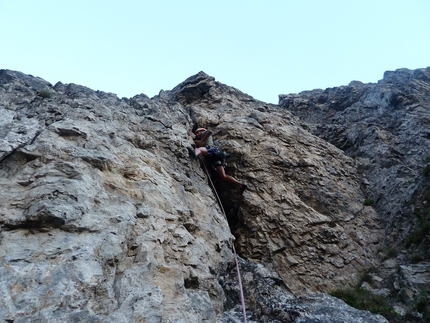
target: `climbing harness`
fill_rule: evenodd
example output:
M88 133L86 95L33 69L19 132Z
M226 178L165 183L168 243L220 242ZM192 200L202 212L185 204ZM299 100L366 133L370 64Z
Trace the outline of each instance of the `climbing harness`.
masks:
M241 278L237 254L235 249L234 242L232 247L235 259L236 267L238 278L238 283L239 285L241 302L243 315L243 319L244 323L247 323L246 310L245 308L244 295ZM211 179L210 175L206 166L205 162L203 161L204 168L213 190L214 191L219 204L224 215L227 221L228 221L227 216L223 207L219 196Z

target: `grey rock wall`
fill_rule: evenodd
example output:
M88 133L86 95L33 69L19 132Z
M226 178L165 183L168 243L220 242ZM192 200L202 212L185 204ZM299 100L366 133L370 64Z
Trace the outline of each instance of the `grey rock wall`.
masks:
M430 241L429 231L430 223L430 180L429 175L430 163L430 67L414 70L402 69L386 72L382 80L375 84L365 84L355 81L346 86L321 90L305 91L298 94L279 95L279 104L300 118L310 129L312 133L333 144L355 160L361 179L361 187L367 201L372 205L384 227L384 243L380 253L382 261L381 266L369 268L372 287L365 283L364 287L372 289L375 293L390 294L392 298L404 299L409 307L429 291L430 255L429 251ZM427 296L424 308L430 306L430 301Z
M425 159L430 155L430 137L429 133L430 117L430 67L416 70L401 69L386 72L383 79L375 84L365 84L358 82L352 82L347 86L322 90L307 91L297 94L279 95L279 104L298 116L311 128L313 133L333 144L355 158L362 175L365 194L374 201L374 207L384 222L386 230L386 242L394 244L403 240L412 228L414 208L415 201L427 188L427 180L423 173L426 163Z
M189 160L187 151L189 119L180 107L161 102L151 105L152 113L145 112L144 96L135 99L135 107L111 94L96 92L82 86L57 84L54 88L43 81L14 72L2 71L11 78L3 82L1 97L3 131L1 173L1 199L0 212L2 225L1 244L2 309L1 320L59 321L92 321L131 322L146 319L149 323L179 317L185 322L214 321L216 314L223 311L223 292L213 273L221 271L231 259L230 249L232 236L201 170ZM195 279L199 282L199 290L188 289L186 281ZM38 97L38 89L46 89L51 93L49 98Z
M0 75L0 321L22 322L236 322L241 320L240 300L231 246L234 242L239 253L249 322L386 322L385 318L351 308L339 300L320 293L352 282L362 269L378 264L377 249L383 239L383 227L374 208L365 206L356 161L334 146L312 134L308 126L282 107L261 102L200 72L170 91L162 91L152 99L142 94L128 99L73 84L58 83L54 86L39 78L3 69ZM233 187L212 178L228 217L223 214L200 161L189 157L187 149L192 141L191 130L197 126L212 128L217 139L228 153L226 172L247 183L249 187L242 197Z
M232 230L237 239L236 245L242 256L265 264L279 274L293 293L300 294L312 291L326 291L349 283L360 270L377 264L374 256L379 243L383 240L383 229L373 208L362 205L365 199L360 188L360 181L354 160L332 145L311 134L304 125L288 111L275 105L269 105L255 100L231 88L227 88L201 74L188 80L173 90L173 96L183 104L189 104L195 123L211 128L229 154L227 171L249 184L249 189L240 201L230 198L236 193L221 183L217 183L228 214ZM204 93L199 97L191 93Z

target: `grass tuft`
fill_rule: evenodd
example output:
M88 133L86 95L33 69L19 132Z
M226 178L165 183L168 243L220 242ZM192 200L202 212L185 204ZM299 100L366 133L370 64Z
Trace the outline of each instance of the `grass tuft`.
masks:
M389 303L387 297L380 295L375 295L366 289L359 287L352 287L348 288L344 288L333 291L329 293L330 295L338 298L343 300L349 305L355 308L362 310L367 310L375 314L379 314L383 316L388 319L396 318L398 315L393 308Z
M364 202L364 205L369 206L373 205L374 204L374 200L371 198L366 198Z
M51 93L48 89L45 89L41 91L37 94L43 98L51 98L52 94Z

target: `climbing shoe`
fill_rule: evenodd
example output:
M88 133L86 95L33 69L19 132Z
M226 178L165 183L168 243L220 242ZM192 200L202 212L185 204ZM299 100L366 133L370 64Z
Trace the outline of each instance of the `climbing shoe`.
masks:
M195 159L197 159L197 157L195 153L194 148L190 147L187 147L188 153L189 151L189 156Z
M247 189L247 185L243 183L241 185L240 194L244 194L242 193Z

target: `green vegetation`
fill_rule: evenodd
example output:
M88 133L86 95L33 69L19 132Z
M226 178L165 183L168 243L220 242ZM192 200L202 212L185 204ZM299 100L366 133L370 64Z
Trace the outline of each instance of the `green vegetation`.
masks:
M405 240L405 245L409 250L410 259L412 263L416 263L421 261L425 261L430 259L430 212L424 217L420 217L418 224L408 235Z
M427 218L426 219L422 219L416 229L410 232L406 239L406 246L409 247L413 244L419 244L425 241L426 240L426 236L430 234L430 223Z
M361 310L367 310L373 313L382 315L392 323L402 323L411 320L410 322L416 322L417 317L412 312L419 312L423 318L418 321L421 322L430 323L430 290L422 290L412 299L411 303L409 303L411 311L406 314L403 318L396 313L391 305L391 296L376 295L372 294L369 290L359 287L362 281L354 287L344 288L333 291L329 293L330 295L341 299L351 306ZM402 297L400 295L393 297ZM363 277L366 277L366 273Z
M428 189L424 192L423 196L423 200L426 202L430 202L430 189Z
M430 164L428 164L423 168L423 172L424 176L428 177L429 175L430 177Z
M430 155L424 155L423 158L423 162L425 163L425 167L423 169L423 173L426 177L430 176Z
M391 294L387 296L379 295L375 295L370 291L361 287L364 282L371 283L372 279L369 273L372 270L363 272L356 285L332 291L330 295L342 299L349 305L355 308L363 310L367 310L373 313L382 315L392 323L415 322L425 322L430 323L430 290L421 290L415 297L411 298L399 291L391 290ZM387 247L379 250L382 257L382 261L396 257L399 250L407 249L411 263L430 260L430 155L423 155L423 161L425 165L423 173L429 180L426 187L421 195L415 197L408 205L414 206L414 211L416 219L411 218L413 226L409 233L400 245ZM408 307L408 312L405 316L401 316L396 313L391 305L397 302L402 303ZM369 206L374 205L375 201L371 198L366 198L363 204ZM413 184L412 179L407 183ZM418 317L416 313L420 313Z
M382 253L382 261L389 259L395 258L397 256L398 252L398 251L397 247L393 246L389 246L384 249L379 251Z
M380 295L374 295L369 291L363 288L357 286L355 287L343 288L330 292L330 296L331 295L338 298L343 300L349 305L355 308L362 310L367 310L375 314L379 314L390 320L398 316L393 309L389 302L389 300L387 297Z
M371 198L366 198L364 202L364 205L369 206L373 205L374 204L374 200Z
M430 291L426 290L421 290L418 295L418 296L414 297L413 301L413 305L412 308L416 311L423 314L423 322L430 322Z
M43 98L50 98L52 96L51 92L47 89L43 89L45 90L40 91L38 95L42 97Z
M422 261L428 261L430 258L430 186L427 182L427 187L420 198L413 204L417 205L415 215L418 221L416 221L414 227L407 236L404 242L405 246L408 250L411 262L416 263ZM423 173L427 178L430 177L430 155L424 154L422 159L425 164L425 168L423 169Z
M358 281L355 286L341 288L330 292L329 294L333 296L343 300L349 305L355 308L362 310L367 310L373 313L382 315L389 320L396 318L398 315L394 310L390 303L390 298L386 296L382 295L375 295L371 293L371 291L361 287L364 281L370 283L372 279L370 273L372 272L372 268L363 272L359 277Z

